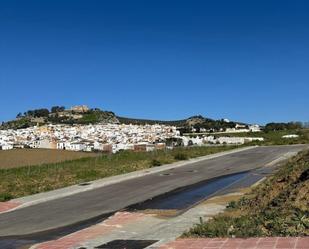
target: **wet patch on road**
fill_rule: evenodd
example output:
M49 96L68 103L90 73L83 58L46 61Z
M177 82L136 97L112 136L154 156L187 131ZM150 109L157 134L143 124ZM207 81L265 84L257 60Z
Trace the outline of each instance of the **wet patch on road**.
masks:
M205 181L189 186L177 189L171 192L155 197L154 198L138 204L133 205L128 208L130 210L147 210L151 209L160 210L183 210L187 209L208 198L219 191L230 186L232 184L248 176L249 172L243 172L241 173L231 174L226 176L213 179Z
M32 245L36 243L35 241L27 240L23 240L7 239L3 239L5 240L0 240L0 248L3 249L27 249L31 247Z
M261 168L256 170L231 174L208 180L189 186L183 187L167 193L128 207L126 210L158 215L158 217L165 218L171 217L179 215L192 207L213 197L225 195L249 188L267 176L272 174L275 168ZM196 170L189 171L187 173L198 173Z
M14 236L0 237L0 249L23 249L28 248L32 245L37 243L41 243L50 240L54 240L75 232L86 228L99 223L105 220L114 213L105 214L83 221L67 226L32 234L26 235Z

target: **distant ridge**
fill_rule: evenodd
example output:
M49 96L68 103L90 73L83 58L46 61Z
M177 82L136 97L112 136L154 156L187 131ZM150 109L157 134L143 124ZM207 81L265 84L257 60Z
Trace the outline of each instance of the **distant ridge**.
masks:
M192 116L186 119L166 121L158 120L140 119L124 117L117 116L117 120L118 119L120 123L129 124L145 125L146 124L159 124L170 125L178 127L179 129L183 129L185 131L189 131L189 129L193 127L199 129L203 128L208 130L211 129L218 130L228 128L232 128L236 126L236 122L232 122L234 121L227 122L222 119L218 120L216 120L204 117L201 115L195 115L197 116ZM246 124L239 122L237 122L237 123L240 124L246 125Z
M89 124L104 123L127 124L143 125L150 124L158 124L176 126L177 128L189 131L193 127L199 129L203 128L208 130L210 129L217 130L236 127L236 122L224 120L225 119L216 120L204 117L201 115L192 116L186 119L176 120L160 120L142 119L126 117L116 116L114 112L102 110L98 108L89 108L85 105L79 105L81 106L76 106L66 109L62 106L55 106L50 109L44 108L29 110L23 113L18 114L15 120L2 123L0 129L16 129L25 128L36 125L53 124ZM244 123L238 122L239 125Z
M148 124L161 124L177 126L181 126L185 124L187 120L188 119L166 121L162 120L158 120L144 119L133 118L123 117L117 116L117 120L118 119L120 123L129 124L143 125Z

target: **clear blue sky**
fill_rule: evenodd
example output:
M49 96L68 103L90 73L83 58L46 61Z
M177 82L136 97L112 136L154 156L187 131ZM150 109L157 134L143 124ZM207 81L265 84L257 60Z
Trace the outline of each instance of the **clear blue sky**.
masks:
M0 0L0 120L7 120L15 117L18 112L30 109L55 105L64 105L69 107L78 103L113 111L122 116L157 119L179 119L198 114L213 118L225 118L254 123L265 123L270 121L309 120L309 1L305 0L276 1L268 0L245 1L149 0L145 1L125 0L96 1L60 0L28 1Z

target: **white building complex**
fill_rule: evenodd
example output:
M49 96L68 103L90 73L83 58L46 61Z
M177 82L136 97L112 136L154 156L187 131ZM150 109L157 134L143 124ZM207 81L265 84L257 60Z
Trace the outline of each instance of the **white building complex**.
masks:
M16 148L37 148L58 149L78 151L90 151L97 150L111 152L116 152L120 150L132 149L139 150L149 147L162 146L162 142L171 137L179 136L179 133L174 126L158 125L141 125L97 124L95 125L54 125L36 126L24 129L12 130L0 130L0 149L5 150Z
M141 125L109 124L81 125L51 125L37 126L24 129L12 130L0 130L0 150L9 150L15 148L40 148L79 151L101 151L113 153L123 150L148 151L152 151L158 149L163 149L167 146L165 142L171 138L181 142L180 144L184 146L198 146L214 144L243 144L247 142L258 141L263 141L263 138L255 137L242 137L218 136L206 135L193 137L181 136L175 126L159 125ZM178 145L168 144L167 148L171 148Z

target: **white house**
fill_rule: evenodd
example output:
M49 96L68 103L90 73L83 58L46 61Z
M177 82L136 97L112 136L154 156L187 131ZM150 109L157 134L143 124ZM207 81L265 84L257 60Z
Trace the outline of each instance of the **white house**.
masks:
M9 150L13 149L13 144L7 143L2 143L4 144L0 144L0 150Z
M58 141L60 142L57 142L57 147L56 145L57 149L64 150L66 149L66 142L62 141Z
M41 139L43 140L39 140L37 144L37 148L52 149L56 149L57 147L57 142L49 140L50 139Z
M219 141L220 144L244 144L244 138L240 137L220 137L216 140Z
M285 135L281 137L283 138L298 138L299 136L300 135L292 134L288 134L290 135Z
M254 125L249 125L249 130L252 132L260 132L261 130L260 126L256 124L252 124Z
M66 150L78 151L82 151L85 150L86 146L86 144L82 142L76 141L77 142L67 143L66 144Z
M264 138L262 137L244 137L245 141L244 139L245 144L246 142L259 141L264 141Z

